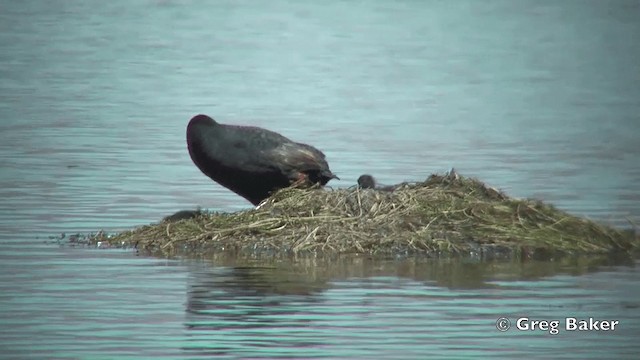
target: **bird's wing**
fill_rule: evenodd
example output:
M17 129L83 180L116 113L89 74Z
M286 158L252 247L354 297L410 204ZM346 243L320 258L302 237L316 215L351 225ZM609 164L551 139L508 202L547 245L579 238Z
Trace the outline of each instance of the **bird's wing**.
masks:
M227 129L218 140L215 151L214 152L225 155L219 159L223 163L233 167L237 166L250 171L267 171L272 170L271 165L275 159L270 156L272 152L284 143L292 142L289 139L277 133L267 130L255 127L227 125Z
M292 142L284 142L277 146L264 152L264 157L269 163L276 164L280 171L287 175L291 175L292 171L307 171L318 170L322 171L328 169L328 165L325 159L325 155L319 150L309 145Z

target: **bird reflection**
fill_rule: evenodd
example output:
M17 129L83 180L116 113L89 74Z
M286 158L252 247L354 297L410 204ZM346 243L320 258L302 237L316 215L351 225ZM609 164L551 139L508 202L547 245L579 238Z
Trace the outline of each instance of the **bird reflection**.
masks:
M185 328L189 331L189 336L198 339L197 345L189 346L188 350L200 354L219 355L225 352L223 344L232 341L231 333L245 334L245 341L264 341L264 336L259 336L264 332L269 332L279 328L286 329L307 327L310 322L309 317L298 314L312 308L317 308L321 300L318 295L328 287L327 282L287 269L268 267L236 267L228 268L200 269L191 273L188 285ZM292 346L296 347L317 346L322 345L315 341L304 341L296 340L294 345L284 338L272 339L274 345L286 347ZM205 339L205 344L201 343Z

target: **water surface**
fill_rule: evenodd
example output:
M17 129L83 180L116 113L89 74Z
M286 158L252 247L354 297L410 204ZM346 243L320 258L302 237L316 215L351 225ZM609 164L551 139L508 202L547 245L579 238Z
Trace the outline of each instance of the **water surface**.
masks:
M63 247L45 242L52 234L124 229L153 222L174 211L198 206L223 211L245 210L250 204L203 176L189 159L184 139L186 123L195 114L206 113L225 123L260 125L322 149L339 180L332 187L351 187L361 173L372 173L384 184L419 180L454 167L463 175L474 176L516 197L537 197L575 214L622 227L640 221L640 99L640 1L381 1L377 2L247 1L69 1L52 3L39 0L0 3L0 351L5 358L115 358L300 357L357 358L556 357L633 358L638 351L637 262L616 260L597 265L547 263L534 265L536 276L520 272L517 264L473 264L430 261L408 264L400 259L382 263L285 261L235 264L226 261L198 262L144 258L128 252ZM622 321L616 332L497 332L495 322L499 316L551 319L575 315Z

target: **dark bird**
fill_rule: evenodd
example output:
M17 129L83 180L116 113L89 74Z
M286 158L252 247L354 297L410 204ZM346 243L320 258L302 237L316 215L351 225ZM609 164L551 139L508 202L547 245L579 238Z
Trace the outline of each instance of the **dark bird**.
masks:
M203 215L203 212L199 209L195 210L181 210L171 215L167 216L162 219L162 222L176 222L182 220L186 220L195 218L199 216Z
M186 134L189 154L196 166L206 175L216 182L257 205L276 190L298 184L319 184L324 186L330 179L340 179L331 172L322 152L310 145L294 142L278 133L257 127L220 124L208 116L200 114L192 118L188 124Z
M367 174L363 174L358 178L357 182L359 187L363 189L373 189L383 191L393 191L398 187L392 185L384 186L380 186L372 175Z
M367 174L363 174L358 178L357 182L359 187L365 189L375 189L376 185L376 182L372 175Z

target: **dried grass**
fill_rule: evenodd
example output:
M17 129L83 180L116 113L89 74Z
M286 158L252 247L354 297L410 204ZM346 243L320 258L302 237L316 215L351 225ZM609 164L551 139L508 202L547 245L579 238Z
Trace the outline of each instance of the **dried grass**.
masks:
M99 241L120 246L134 246L146 253L165 256L181 255L198 256L219 252L270 255L315 253L332 254L356 253L376 256L470 254L506 251L513 255L530 257L545 254L630 252L639 248L638 238L630 232L623 231L582 218L573 216L550 205L536 200L511 198L475 179L462 177L454 172L444 175L432 175L424 182L398 185L393 192L358 188L333 190L289 188L278 191L259 208L233 213L202 213L194 218L145 226L112 236L99 233L90 239L94 243Z

